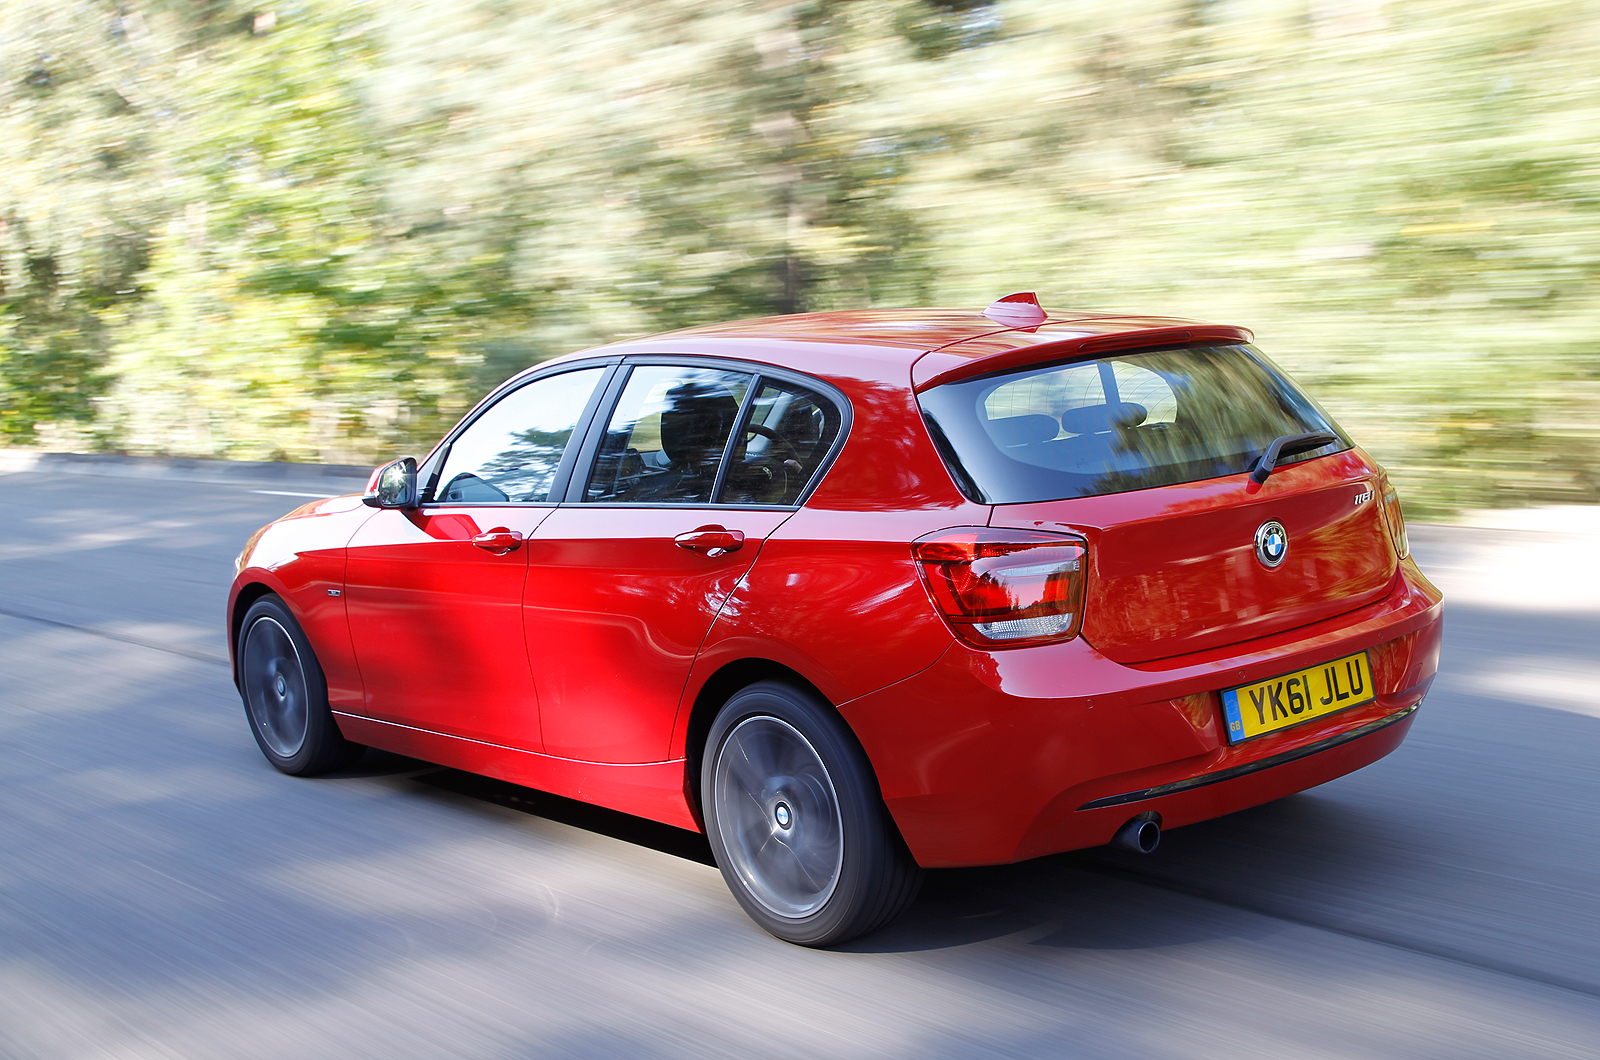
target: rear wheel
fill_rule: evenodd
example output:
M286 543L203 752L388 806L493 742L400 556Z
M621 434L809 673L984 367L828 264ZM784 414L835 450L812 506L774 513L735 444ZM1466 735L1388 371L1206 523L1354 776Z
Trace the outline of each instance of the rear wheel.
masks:
M324 676L313 651L300 626L279 597L268 594L251 605L241 625L237 650L239 688L253 735L266 758L280 771L293 775L314 775L350 764L364 748L343 739L329 709Z
M871 768L854 737L830 709L794 687L778 682L759 682L740 691L722 708L709 733L701 778L702 802L710 843L719 868L738 902L757 923L780 939L810 946L837 944L879 928L899 914L914 898L923 877L884 807Z

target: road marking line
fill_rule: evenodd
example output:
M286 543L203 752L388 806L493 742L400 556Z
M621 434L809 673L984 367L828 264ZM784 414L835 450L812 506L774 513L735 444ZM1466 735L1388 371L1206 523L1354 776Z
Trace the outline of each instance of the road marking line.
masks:
M323 499L330 499L336 495L331 495L316 493L270 490L258 490L251 490L251 493L280 496L301 497Z

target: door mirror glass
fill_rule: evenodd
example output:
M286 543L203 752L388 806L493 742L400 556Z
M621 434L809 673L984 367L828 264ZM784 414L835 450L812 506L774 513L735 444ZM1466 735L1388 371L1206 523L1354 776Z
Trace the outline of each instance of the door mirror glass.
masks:
M372 507L388 509L402 509L416 506L417 493L417 463L414 458L406 457L384 466L378 471L374 486L362 498L364 503Z

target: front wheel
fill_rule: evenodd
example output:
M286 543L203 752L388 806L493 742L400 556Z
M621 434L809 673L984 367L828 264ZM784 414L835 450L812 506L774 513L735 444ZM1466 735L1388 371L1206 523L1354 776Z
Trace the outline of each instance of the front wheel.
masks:
M710 730L701 772L702 804L714 857L735 898L756 922L779 939L810 946L837 944L879 928L903 911L920 888L922 875L886 811L865 754L837 715L811 696L780 682L759 682L740 691L722 708Z
M241 624L237 649L238 685L252 732L264 756L279 770L290 775L313 775L348 765L363 751L362 746L344 740L329 710L324 676L310 644L299 625L280 598L269 594L252 603Z

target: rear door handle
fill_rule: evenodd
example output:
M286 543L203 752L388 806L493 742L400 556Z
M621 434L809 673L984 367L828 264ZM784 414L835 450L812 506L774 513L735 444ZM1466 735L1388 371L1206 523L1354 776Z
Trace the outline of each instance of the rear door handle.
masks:
M498 555L504 555L520 547L524 537L521 533L504 527L498 527L487 531L474 537L471 542L476 546Z
M673 540L680 547L712 557L741 549L745 536L742 531L726 529L719 525L709 524L678 535Z

